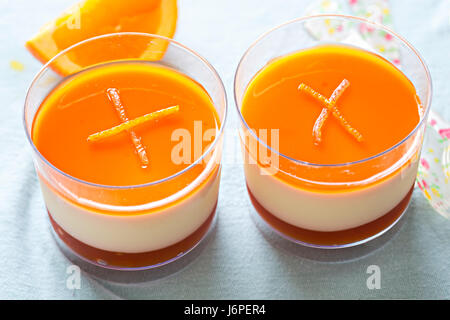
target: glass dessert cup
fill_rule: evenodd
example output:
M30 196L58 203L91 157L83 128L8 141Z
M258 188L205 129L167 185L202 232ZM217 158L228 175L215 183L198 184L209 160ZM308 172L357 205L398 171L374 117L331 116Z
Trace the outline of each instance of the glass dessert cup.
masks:
M33 159L48 213L50 224L59 243L84 260L101 267L119 270L140 270L158 267L180 258L194 248L204 238L214 224L219 188L223 131L227 110L225 90L220 78L212 66L198 54L172 39L150 34L126 32L99 36L81 42L63 51L47 63L35 77L30 87L25 101L24 122L27 137L31 146ZM201 86L210 98L219 122L216 133L208 142L199 157L175 173L164 178L144 184L130 185L106 185L89 182L72 176L55 166L41 154L33 140L33 122L42 103L55 87L63 81L93 67L117 63L130 62L146 63L171 69L191 79ZM83 60L84 55L90 55L89 59Z
M239 134L243 152L245 177L253 214L274 232L291 241L306 246L328 249L349 247L364 243L381 235L398 222L408 207L414 187L427 119L430 107L432 91L431 78L426 65L416 49L398 35L383 26L355 17L336 15L320 15L297 19L281 25L262 35L244 54L237 68L234 85L235 102L240 119ZM283 139L281 132L276 143L266 133L263 137L249 125L242 112L243 101L250 84L267 65L290 54L322 45L343 45L373 53L396 65L415 87L422 110L419 123L407 136L398 143L373 156L361 160L327 164L317 164L295 159L278 151ZM385 35L398 50L402 65L373 48L358 32L369 29L376 33ZM332 26L342 31L338 34L319 32L322 25ZM280 83L288 79L282 78Z

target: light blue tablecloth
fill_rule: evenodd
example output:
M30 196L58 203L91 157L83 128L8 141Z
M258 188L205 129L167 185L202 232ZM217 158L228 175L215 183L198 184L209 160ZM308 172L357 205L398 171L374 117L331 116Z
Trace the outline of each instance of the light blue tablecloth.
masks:
M258 231L248 214L249 208L242 168L238 165L228 164L224 166L218 209L218 222L208 241L197 252L198 256L187 264L188 260L158 273L120 275L113 273L92 271L95 276L82 272L80 289L70 290L67 285L67 267L72 264L59 250L50 233L43 202L22 127L21 116L26 89L41 65L23 48L23 43L45 22L50 20L69 5L72 1L52 0L0 0L0 180L0 298L77 299L163 298L168 299L281 299L326 298L336 299L351 298L450 298L450 222L433 211L418 190L414 192L412 204L400 226L383 238L358 248L336 252L325 252L288 246ZM216 67L227 88L230 108L229 128L233 127L237 120L232 97L232 82L235 68L245 49L263 32L283 22L304 15L306 6L312 1L298 0L180 0L179 5L179 21L176 39L199 52ZM450 0L392 0L395 29L417 47L429 65L434 81L434 95L433 108L450 121ZM377 265L381 273L381 289L369 290L366 284L368 278L367 267ZM12 59L25 64L25 71L15 71L8 65Z

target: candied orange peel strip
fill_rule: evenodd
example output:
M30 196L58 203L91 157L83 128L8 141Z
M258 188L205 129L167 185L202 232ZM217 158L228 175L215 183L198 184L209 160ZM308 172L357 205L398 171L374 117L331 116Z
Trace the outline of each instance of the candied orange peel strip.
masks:
M321 141L322 132L321 131L323 126L329 115L329 111L328 107L324 107L320 115L316 121L313 128L313 135L315 139L315 144L318 145ZM350 86L350 82L348 80L344 79L340 84L334 91L329 99L330 104L335 105L340 97L349 86Z
M114 106L119 117L122 123L128 122L129 120L126 114L126 112L121 100L118 88L108 88L106 91L108 98ZM133 144L141 162L142 167L145 168L148 166L149 160L145 149L141 142L141 137L138 136L133 130L129 130L130 137ZM89 136L88 139L89 142Z
M328 99L307 85L303 83L299 85L298 89L308 94L314 98L320 101L328 111L322 110L321 114L315 124L313 129L313 133L316 139L316 144L321 141L321 129L324 123L328 117L330 110L333 115L340 123L346 130L349 133L359 142L363 141L363 136L357 129L353 128L347 120L343 116L337 107L336 103L337 99L341 96L344 90L348 87L350 83L344 79L344 80L333 93L329 100Z
M133 128L144 123L167 116L179 111L179 106L177 105L144 115L133 120L129 120L126 114L125 108L122 104L118 88L108 88L106 92L109 99L114 106L119 117L122 123L109 129L105 130L89 135L87 139L88 142L95 142L110 137L114 136L125 131L129 133L132 142L141 162L142 168L147 168L149 161L145 148L142 144L141 139L134 131Z
M321 142L322 138L322 128L329 115L329 109L325 107L324 107L321 112L321 113L317 119L313 127L313 135L315 140L315 144L317 145Z
M159 110L155 112L149 113L139 117L132 120L129 120L111 128L92 134L88 137L88 141L94 142L110 137L114 136L123 132L128 131L142 124L162 118L173 114L179 111L179 105L175 105L164 109Z

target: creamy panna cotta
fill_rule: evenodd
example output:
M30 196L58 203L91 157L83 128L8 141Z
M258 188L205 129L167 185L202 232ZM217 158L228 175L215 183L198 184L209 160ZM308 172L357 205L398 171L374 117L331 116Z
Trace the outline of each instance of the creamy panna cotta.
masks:
M413 84L398 68L382 57L368 51L345 45L320 45L289 54L273 60L253 76L242 95L240 106L243 123L240 137L245 159L244 164L247 185L251 200L258 214L272 227L280 233L297 242L320 247L338 247L360 243L381 233L395 223L406 209L414 186L422 140L422 131L414 132L424 116L424 110Z
M49 93L36 112L31 129L32 142L45 162L36 164L41 186L51 223L58 237L77 254L90 261L107 267L122 269L144 268L159 265L175 259L190 250L203 238L213 222L218 198L220 174L221 139L218 135L222 126L221 117L207 91L198 83L184 74L164 66L145 62L112 62L92 67L66 78Z
M67 234L88 246L102 250L120 253L145 253L169 247L180 242L198 230L206 222L210 223L214 214L218 196L220 175L217 168L212 168L193 183L188 190L176 195L171 199L166 199L158 203L155 208L134 212L125 211L121 214L111 214L106 211L101 211L90 208L89 203L83 205L63 196L51 188L45 180L41 178L41 188L50 217L59 234Z

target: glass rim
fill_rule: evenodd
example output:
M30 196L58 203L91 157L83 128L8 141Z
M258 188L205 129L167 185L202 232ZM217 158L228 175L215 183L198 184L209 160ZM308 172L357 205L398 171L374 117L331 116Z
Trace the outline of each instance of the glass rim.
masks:
M431 107L433 88L431 75L428 67L424 59L415 47L404 38L389 28L379 23L363 18L349 15L335 14L316 14L293 19L276 26L261 34L246 50L240 60L235 71L233 87L234 94L235 106L241 122L250 133L257 141L260 144L275 154L295 163L296 164L314 167L342 167L360 164L374 159L379 158L400 146L411 138L422 126L426 124L426 120L430 111ZM289 25L314 19L330 19L351 20L372 25L377 28L387 32L405 44L407 48L413 52L420 62L425 72L427 79L427 95L426 102L422 105L425 107L425 111L415 128L404 138L393 146L377 154L360 160L342 163L332 164L318 164L301 160L295 159L280 152L272 148L259 138L253 130L249 126L245 120L241 112L237 96L237 79L244 60L255 46L268 35L277 30Z
M114 190L121 190L143 188L160 184L173 179L188 171L200 163L212 152L223 135L224 129L228 114L228 104L226 92L224 84L217 71L211 64L211 63L195 51L177 41L167 37L150 33L138 32L119 32L115 33L109 33L89 38L76 43L63 50L56 55L43 65L34 77L29 87L28 87L23 109L22 120L27 139L33 150L44 163L52 169L69 179L81 184L87 185L91 187ZM73 176L56 167L42 155L35 145L27 128L27 123L26 114L30 96L30 92L42 75L54 61L75 48L86 43L100 39L110 37L130 36L132 35L153 38L159 38L177 46L199 59L211 72L215 79L218 83L221 90L224 94L224 105L223 120L220 121L220 127L213 141L198 159L185 168L165 178L143 184L119 186L113 185L107 185L90 182ZM185 189L190 184L182 188ZM195 178L191 183L196 180ZM214 161L212 158L210 161Z

